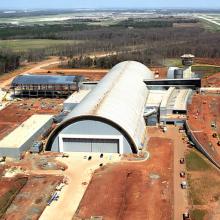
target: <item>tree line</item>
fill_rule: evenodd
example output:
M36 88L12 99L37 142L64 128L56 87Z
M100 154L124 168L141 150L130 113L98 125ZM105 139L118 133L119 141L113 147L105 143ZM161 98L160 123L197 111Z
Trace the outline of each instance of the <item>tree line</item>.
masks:
M0 73L6 73L13 70L17 69L20 65L20 56L11 52L6 52L0 51Z
M143 27L145 28L135 27L131 28L120 26L115 26L105 27L95 25L91 27L86 24L78 24L77 27L71 24L63 25L62 26L56 25L40 27L18 27L13 30L9 28L3 31L6 35L2 34L2 30L0 36L7 39L18 38L24 39L28 37L32 38L68 40L76 40L82 43L74 44L58 45L45 48L29 50L27 51L18 53L22 60L35 61L41 60L48 56L53 56L68 57L71 62L73 62L73 66L81 65L85 60L72 60L76 57L84 57L88 54L95 55L98 53L109 54L113 52L117 53L117 59L122 56L128 59L133 59L150 64L161 63L164 58L176 58L185 53L191 53L199 57L217 58L220 57L220 32L211 32L199 26L178 28L174 27ZM106 64L95 64L99 66L108 66L108 61L97 60Z

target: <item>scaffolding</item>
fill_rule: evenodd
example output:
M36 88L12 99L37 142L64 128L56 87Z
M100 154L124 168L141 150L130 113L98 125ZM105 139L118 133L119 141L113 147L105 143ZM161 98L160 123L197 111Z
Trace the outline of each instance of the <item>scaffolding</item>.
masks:
M21 97L53 97L51 98L60 97L67 97L73 93L74 91L78 91L80 87L80 85L84 78L81 76L64 76L52 75L54 76L48 75L20 75L15 78L12 83L11 86L14 92L14 96Z

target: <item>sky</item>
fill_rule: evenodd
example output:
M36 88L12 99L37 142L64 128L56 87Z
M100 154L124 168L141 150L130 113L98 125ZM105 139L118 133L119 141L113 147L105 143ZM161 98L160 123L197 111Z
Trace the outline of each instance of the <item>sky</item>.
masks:
M207 8L220 9L220 0L0 0L0 9L64 9L85 8Z

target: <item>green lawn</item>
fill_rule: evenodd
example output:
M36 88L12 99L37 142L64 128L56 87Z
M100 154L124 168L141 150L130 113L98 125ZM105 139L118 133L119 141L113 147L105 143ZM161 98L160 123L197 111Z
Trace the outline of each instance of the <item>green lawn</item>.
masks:
M180 67L182 64L182 62L180 58L168 58L164 60L164 65L167 67Z
M70 40L59 40L41 39L20 39L18 40L0 40L0 49L10 49L16 52L21 51L26 51L30 49L48 48L49 47L60 45L73 44L77 44L82 41Z
M220 72L220 66L210 65L194 65L192 68L193 71L202 71L211 72L213 73Z
M191 212L191 218L197 220L203 220L207 212L208 211L197 209L193 210Z
M206 161L202 155L201 157L201 154L195 151L189 151L191 152L186 155L186 166L188 171L206 171L212 169L212 167L208 161Z
M216 73L220 72L220 68L219 66L209 65L195 65L192 67L192 71L193 71L200 75L201 78L202 76L202 78L210 76Z
M192 209L190 211L192 219L199 220L203 220L207 213L212 213L211 209L207 210L203 210L202 206L204 205L206 206L215 202L220 201L220 194L219 190L220 182L220 173L203 155L194 149L191 149L186 156L186 167L188 172L187 175L187 180L189 185L188 192L188 196L189 204L192 205Z

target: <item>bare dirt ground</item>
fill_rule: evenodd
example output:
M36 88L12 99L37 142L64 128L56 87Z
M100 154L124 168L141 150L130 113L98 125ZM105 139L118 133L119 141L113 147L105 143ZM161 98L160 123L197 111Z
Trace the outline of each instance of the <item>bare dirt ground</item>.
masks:
M189 106L188 109L188 121L189 125L193 132L195 136L207 151L219 164L220 162L220 147L216 144L219 140L219 138L212 136L215 132L218 136L220 133L220 96L216 95L209 95L211 94L205 95L198 94L193 97L192 102ZM216 124L216 127L212 127L212 123Z
M172 172L173 162L173 144L169 139L163 138L150 138L148 145L151 156L149 160L142 162L121 162L116 164L108 165L96 171L89 185L77 211L73 219L82 219L89 218L92 216L103 216L105 220L112 219L137 219L164 220L172 219L173 213L173 176Z
M47 67L48 65L57 64L59 63L59 61L58 57L50 57L49 59L38 63L25 63L21 68L16 70L9 73L6 73L0 76L0 88L3 88L8 89L10 84L14 78L16 76L22 74L31 73L40 69L43 68Z
M182 214L189 209L188 205L187 193L186 191L181 189L180 184L185 179L180 177L180 173L181 171L185 171L185 164L180 164L180 158L184 158L185 157L186 147L186 143L184 139L185 139L183 134L179 132L178 127L173 126L171 125L172 126L167 126L168 130L164 133L161 129L155 127L151 127L147 128L149 137L160 138L169 138L172 140L174 148L173 153L173 184L173 198L174 206L173 204L174 215L173 219L182 219Z
M11 104L2 110L1 109L0 120L0 139L2 138L13 130L34 114L53 114L51 115L57 114L61 111L63 107L62 104L64 99L42 99L38 98L40 99L24 99L21 101L16 101Z
M104 69L71 69L53 68L48 68L43 71L42 69L40 70L33 71L30 73L42 75L48 74L57 75L78 75L83 76L87 79L91 81L98 81L102 79L107 73L110 70Z
M59 161L67 165L68 165L68 169L63 172L63 174L67 180L67 184L62 190L59 197L59 200L54 202L49 206L47 206L40 218L40 220L49 220L60 219L71 220L78 207L94 171L98 168L101 163L104 165L107 163L112 163L120 160L120 156L117 154L104 154L104 158L100 158L100 154L94 153L69 153L69 158L58 158ZM92 156L92 160L87 159L88 156Z
M158 73L158 79L163 79L167 78L167 72L168 68L166 67L151 67L153 68L149 68L156 73Z
M38 219L41 214L43 211L51 195L51 194L59 183L62 182L63 177L59 176L51 175L31 175L33 176L29 176L27 182L24 186L19 192L7 210L3 218L4 219L10 220L19 219Z
M220 58L195 58L195 63L199 64L203 64L212 65L220 66Z
M3 213L2 219L12 220L17 219L38 219L41 214L44 210L50 197L55 190L56 186L60 184L64 180L61 169L67 169L67 166L55 160L58 155L50 153L51 154L37 155L27 155L23 160L19 161L15 161L7 162L6 165L0 165L0 217Z
M202 79L202 86L207 87L220 87L220 73L215 73L217 74L214 74L208 77Z
M44 152L40 154L32 154L27 152L22 159L23 160L15 161L8 161L7 164L8 167L19 167L25 172L33 171L44 170L42 171L51 170L65 170L69 167L66 165L58 161L57 158L61 157L61 154L57 152Z

